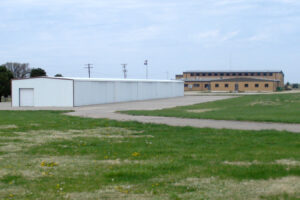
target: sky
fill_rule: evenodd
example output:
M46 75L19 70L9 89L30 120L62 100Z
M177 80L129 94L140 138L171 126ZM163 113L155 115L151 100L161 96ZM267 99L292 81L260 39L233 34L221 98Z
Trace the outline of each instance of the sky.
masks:
M8 62L15 62L30 63L30 67L35 68L42 67L50 77L58 73L68 77L88 77L85 64L92 63L94 68L90 71L93 78L121 78L123 74L121 64L126 63L128 71L128 78L145 78L146 72L144 60L148 59L149 67L149 76L153 79L170 79L184 71L198 70L283 70L286 76L286 81L293 82L300 82L300 0L162 0L16 0L0 0L0 64Z

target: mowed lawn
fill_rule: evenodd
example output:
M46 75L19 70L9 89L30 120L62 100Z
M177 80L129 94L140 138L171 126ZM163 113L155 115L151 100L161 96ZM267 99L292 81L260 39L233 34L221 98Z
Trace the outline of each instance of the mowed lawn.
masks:
M224 100L199 104L188 106L184 106L166 109L149 111L144 110L134 111L123 111L121 112L133 115L158 116L176 117L185 118L213 119L220 120L229 120L252 121L277 122L294 123L300 123L300 93L293 94L281 94L259 95L251 95L245 96Z
M138 200L151 199L280 199L300 199L300 134L284 132L268 131L251 131L200 129L188 127L171 127L163 125L145 124L133 122L120 122L101 119L91 119L67 116L55 111L0 111L0 199L80 199L134 199Z

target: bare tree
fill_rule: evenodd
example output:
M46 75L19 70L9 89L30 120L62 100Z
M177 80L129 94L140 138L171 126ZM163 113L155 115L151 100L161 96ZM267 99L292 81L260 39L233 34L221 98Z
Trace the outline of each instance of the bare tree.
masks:
M28 78L30 75L31 69L29 68L29 64L27 63L6 63L5 65L8 70L11 71L15 79L16 78Z

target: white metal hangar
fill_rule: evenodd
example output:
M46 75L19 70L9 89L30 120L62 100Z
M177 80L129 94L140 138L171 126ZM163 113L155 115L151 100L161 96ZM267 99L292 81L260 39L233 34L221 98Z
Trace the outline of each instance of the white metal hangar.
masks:
M110 103L132 101L146 100L184 96L184 82L180 81L166 80L149 80L127 79L117 79L75 78L37 77L39 78L17 79L12 80L12 107L23 107L27 106L38 107L73 107L91 105Z

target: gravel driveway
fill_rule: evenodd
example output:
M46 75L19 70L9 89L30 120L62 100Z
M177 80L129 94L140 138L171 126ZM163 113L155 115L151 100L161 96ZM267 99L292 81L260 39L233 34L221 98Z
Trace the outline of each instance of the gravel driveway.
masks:
M198 119L193 119L169 117L147 116L133 116L124 114L116 113L116 111L129 110L152 110L182 106L219 100L231 98L235 98L228 96L186 96L184 97L144 101L107 104L91 106L68 108L20 108L23 110L75 110L67 115L94 118L105 118L122 121L136 121L144 123L148 123L165 124L173 126L189 126L201 128L233 129L246 130L276 130L283 131L283 130L300 133L300 124L271 123L259 122L250 122L234 121L220 120ZM9 103L0 103L0 110L20 110L19 108L11 108Z

